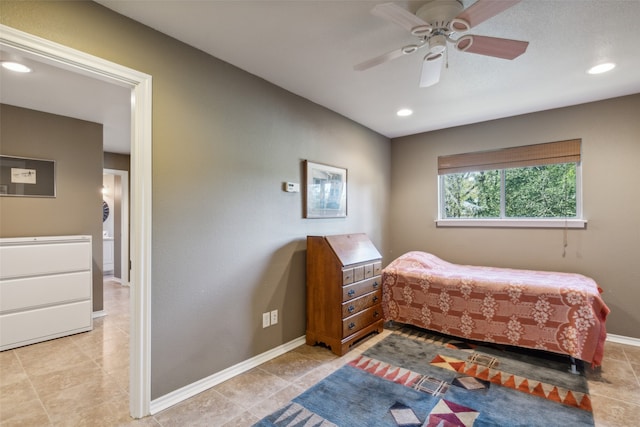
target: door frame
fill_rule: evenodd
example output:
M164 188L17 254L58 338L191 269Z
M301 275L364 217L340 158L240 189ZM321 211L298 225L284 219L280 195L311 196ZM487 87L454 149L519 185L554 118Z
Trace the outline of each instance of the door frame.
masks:
M21 52L22 54L64 69L131 89L131 231L131 268L130 377L130 413L135 418L140 418L150 414L150 354L151 350L150 337L151 284L152 196L152 76L138 71L4 25L0 23L0 44Z

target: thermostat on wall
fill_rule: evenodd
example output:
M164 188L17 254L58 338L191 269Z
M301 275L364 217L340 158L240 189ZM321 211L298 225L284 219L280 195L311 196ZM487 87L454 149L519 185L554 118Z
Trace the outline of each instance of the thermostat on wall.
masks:
M284 185L284 191L289 192L299 192L300 190L300 185L299 183L285 182Z

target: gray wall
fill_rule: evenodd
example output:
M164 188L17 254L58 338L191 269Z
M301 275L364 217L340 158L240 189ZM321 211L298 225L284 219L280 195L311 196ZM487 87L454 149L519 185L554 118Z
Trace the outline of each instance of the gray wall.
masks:
M2 2L0 17L2 23L153 75L153 173L151 379L154 399L305 334L305 240L307 234L367 233L382 253L386 250L390 166L390 140L334 113L91 2ZM348 168L348 217L344 219L302 219L301 193L283 193L283 181L302 182L302 159ZM261 328L261 312L279 309L279 324L266 329Z
M614 99L399 138L392 141L391 236L391 255L395 257L409 250L423 250L431 252L451 262L521 268L575 272L593 277L605 291L603 298L612 311L607 323L608 333L640 338L640 313L637 306L640 301L640 199L637 187L638 161L640 157L640 94ZM569 230L568 247L563 258L563 229L436 228L434 221L437 217L437 157L443 155L562 140L582 137L583 211L588 223L587 230Z
M56 198L0 197L0 237L18 237L72 235L92 235L93 274L93 311L103 310L103 291L102 202L101 191L102 185L102 144L103 126L99 124L21 108L0 103L0 154L21 157L27 157L56 161Z

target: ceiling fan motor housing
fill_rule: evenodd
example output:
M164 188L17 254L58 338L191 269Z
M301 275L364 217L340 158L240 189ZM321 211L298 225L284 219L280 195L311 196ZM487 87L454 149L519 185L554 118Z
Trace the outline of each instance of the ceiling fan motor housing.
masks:
M430 0L417 10L416 15L424 21L430 24L434 29L441 29L445 30L449 28L451 20L457 16L463 11L464 7L460 0Z

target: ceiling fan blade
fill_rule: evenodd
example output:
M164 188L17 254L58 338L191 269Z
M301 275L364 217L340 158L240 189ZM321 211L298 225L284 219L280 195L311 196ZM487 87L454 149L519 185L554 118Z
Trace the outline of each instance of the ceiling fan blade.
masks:
M455 45L457 49L461 51L512 60L524 53L530 42L484 36L470 35L466 35L457 40Z
M478 0L478 1L459 14L456 18L464 20L469 24L469 28L472 28L481 23L495 16L518 3L521 0ZM469 29L463 26L454 24L453 27L454 30L464 31Z
M431 30L431 25L407 10L393 3L384 3L376 6L372 9L371 13L376 16L386 19L397 24L413 34L418 36L428 34Z
M401 48L386 53L363 62L358 64L354 66L354 71L363 71L386 62L390 61L399 57L405 55L405 54L402 48Z
M354 71L362 71L373 67L397 58L401 56L408 55L413 53L420 49L428 44L426 40L422 40L415 44L411 44L395 50L386 53L363 62L358 64L354 66Z
M444 57L443 53L439 53L434 55L427 55L424 59L422 67L420 82L420 87L428 87L433 85L439 82Z

